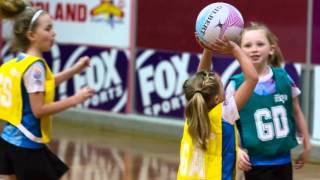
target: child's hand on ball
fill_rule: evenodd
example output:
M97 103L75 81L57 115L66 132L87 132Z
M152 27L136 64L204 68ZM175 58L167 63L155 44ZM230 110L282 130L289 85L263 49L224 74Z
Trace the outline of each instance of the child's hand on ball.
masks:
M213 50L219 53L224 54L233 54L234 49L238 47L239 47L236 43L232 41L225 37L222 39L217 39L212 45L212 50Z
M195 37L198 43L202 48L207 49L211 51L213 51L213 49L212 45L210 46L207 45L201 41L197 32L195 32Z

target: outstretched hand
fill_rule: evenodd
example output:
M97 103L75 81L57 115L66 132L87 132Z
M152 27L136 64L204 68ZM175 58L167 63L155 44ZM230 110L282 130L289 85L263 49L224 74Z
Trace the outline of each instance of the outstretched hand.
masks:
M90 58L87 56L82 56L84 57L80 57L76 63L74 64L74 68L75 68L77 73L79 73L84 69L89 66L90 66Z
M204 43L201 41L197 32L195 32L195 37L198 44L203 48L208 50L213 51L213 50L211 46L212 45L208 45Z
M195 32L195 37L199 45L203 48L208 50L213 51L220 54L229 54L231 55L235 49L239 47L236 43L230 40L226 37L223 37L223 39L218 39L212 44L205 43L201 41L197 32Z
M212 50L213 50L221 54L232 54L233 52L238 46L237 44L230 40L225 37L223 38L225 39L217 39L212 45Z

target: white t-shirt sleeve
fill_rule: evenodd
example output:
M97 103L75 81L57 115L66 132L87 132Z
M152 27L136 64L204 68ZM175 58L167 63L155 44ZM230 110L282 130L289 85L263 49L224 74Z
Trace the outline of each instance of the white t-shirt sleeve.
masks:
M226 91L225 95L226 93L226 97L229 97L234 95L236 91L235 86L235 82L234 81L230 81L229 84L228 83L225 93Z
M42 62L36 61L38 62L33 63L26 71L23 78L24 84L28 93L43 92L44 92L45 88L44 86L45 80L45 68Z
M223 120L229 122L230 124L234 124L234 122L240 118L240 116L237 107L234 97L235 96L227 96L225 100L222 105L222 116Z
M288 77L290 81L292 93L292 97L295 97L301 94L301 91L294 81L288 73Z
M297 87L293 87L291 88L292 90L292 97L296 97L301 94L301 92L299 88Z

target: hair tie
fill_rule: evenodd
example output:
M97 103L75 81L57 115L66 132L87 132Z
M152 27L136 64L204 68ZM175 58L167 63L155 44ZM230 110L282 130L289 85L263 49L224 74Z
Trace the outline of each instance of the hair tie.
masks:
M193 93L196 94L194 93L198 93L202 94L202 91L201 90L197 90Z
M30 22L29 26L29 30L31 30L34 24L39 17L44 11L40 9L41 10L37 10L34 14Z

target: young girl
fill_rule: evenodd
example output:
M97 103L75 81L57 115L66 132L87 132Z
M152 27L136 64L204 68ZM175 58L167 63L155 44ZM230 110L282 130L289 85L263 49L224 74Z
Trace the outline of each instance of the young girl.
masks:
M308 158L311 146L309 140L309 133L299 103L298 97L300 91L293 81L283 68L279 68L283 60L281 52L277 44L277 39L265 25L256 23L252 23L252 25L244 29L240 41L242 49L251 60L259 75L259 81L256 86L253 94L240 112L240 121L237 122L241 139L242 146L247 152L239 150L239 168L246 171L245 174L246 180L260 180L264 179L281 180L292 180L292 170L290 150L297 145L295 132L296 132L295 126L297 125L298 130L302 135L304 149L295 164L295 168L301 168ZM227 88L227 95L233 95L243 82L243 74L233 76ZM211 64L211 60L208 58L205 65L208 68Z
M54 76L42 56L42 53L49 50L53 44L55 35L51 17L44 11L27 6L23 0L0 0L0 16L3 18L10 18L14 20L13 33L13 48L20 52L17 57L0 66L0 119L7 122L3 129L0 140L0 175L8 175L10 179L39 180L55 180L60 178L68 169L66 165L62 162L49 150L45 144L49 142L51 137L51 124L50 115L59 112L83 102L93 94L93 90L89 88L85 88L71 97L53 103L55 87L75 74L81 72L85 67L89 65L89 57L83 57L71 68Z
M239 117L238 111L246 102L254 88L258 80L258 75L249 59L240 48L240 47L231 41L226 40L219 40L213 45L213 49L220 53L232 54L235 58L239 60L240 65L245 75L245 81L237 91L234 96L227 97L225 99L223 86L220 77L215 73L201 70L205 69L200 62L199 71L185 82L183 87L187 103L185 113L186 118L183 137L181 142L180 157L180 163L178 173L178 179L185 180L208 180L228 180L235 179L235 171L236 155L237 139L235 134L236 130L234 123ZM205 49L201 61L212 55L210 50Z

